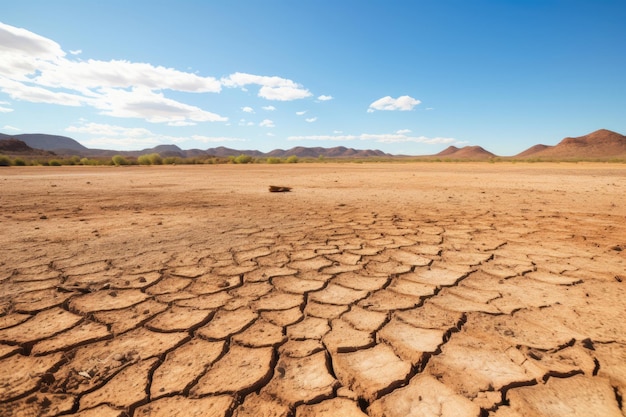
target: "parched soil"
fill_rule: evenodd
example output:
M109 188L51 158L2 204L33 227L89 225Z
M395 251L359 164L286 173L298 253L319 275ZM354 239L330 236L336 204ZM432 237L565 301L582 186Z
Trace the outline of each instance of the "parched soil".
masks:
M469 416L473 417L584 416L626 416L626 166L605 164L413 163L121 167L13 167L0 170L0 416L339 416ZM290 192L269 193L269 184L292 188Z

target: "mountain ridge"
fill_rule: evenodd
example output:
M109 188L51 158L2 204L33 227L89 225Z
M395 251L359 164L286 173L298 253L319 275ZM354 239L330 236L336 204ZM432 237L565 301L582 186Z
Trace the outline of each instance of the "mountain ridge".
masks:
M149 153L158 153L163 157L197 158L216 157L226 158L243 154L258 158L276 157L283 158L294 155L300 158L357 158L380 157L411 157L407 155L392 155L379 150L362 150L340 146L329 148L296 146L287 150L277 149L267 152L256 150L241 150L220 146L204 150L198 149L185 150L174 144L166 144L140 150L126 151L89 149L70 137L37 133L12 135L0 133L0 143L13 139L22 142L31 149L33 154L52 153L59 155L89 157L110 157L116 155L135 157ZM606 129L600 129L586 135L575 137L566 137L555 145L536 144L513 156L499 158L522 159L561 159L590 158L605 159L626 157L626 136ZM479 146L466 146L462 147L451 146L434 155L414 155L420 158L440 158L464 160L482 160L500 157ZM3 149L15 149L15 153L29 153L28 148L17 149L20 145L14 143L10 145L5 144Z

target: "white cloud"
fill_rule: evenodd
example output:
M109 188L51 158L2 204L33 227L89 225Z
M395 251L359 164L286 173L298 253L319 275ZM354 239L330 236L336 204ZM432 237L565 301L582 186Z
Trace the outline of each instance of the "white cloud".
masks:
M310 118L306 118L305 121L311 123L315 122L315 120L316 122L318 118L316 117L312 117Z
M0 113L6 113L13 112L14 110L14 109L6 107L4 107L0 106Z
M116 60L79 59L75 56L83 53L79 48L66 53L58 43L28 30L0 23L0 91L15 100L75 107L89 106L99 110L104 115L122 118L137 118L156 123L165 123L171 126L187 126L202 122L226 122L228 118L168 96L170 91L193 93L219 93L223 87L246 89L250 85L259 86L258 96L269 100L288 101L312 96L308 89L292 80L276 76L263 76L238 72L220 79L191 72L146 63ZM0 106L1 112L9 112L9 106ZM273 111L275 107L265 105L264 110Z
M63 59L58 61L57 65L49 66L39 75L33 78L32 81L42 86L71 89L82 91L86 89L96 89L102 87L125 88L139 86L157 90L167 89L188 92L211 92L216 93L221 91L221 83L213 77L202 77L195 74L145 63L137 63L120 60L102 61L90 59L86 61L72 61Z
M195 74L145 63L137 63L117 60L105 61L94 60L78 61L70 59L56 42L26 30L0 23L0 54L4 57L0 61L0 90L14 99L38 103L46 103L67 106L91 106L110 116L140 118L153 122L175 125L186 125L198 122L215 121L226 121L227 118L166 97L162 91L169 90L196 93L216 93L221 91L221 82L212 77L202 77Z
M259 126L264 127L275 127L275 125L273 121L269 119L266 119L261 122L260 122Z
M116 117L127 118L140 118L153 123L164 123L191 121L198 122L227 121L227 118L201 109L195 106L189 105L167 98L161 93L157 93L147 88L136 87L129 91L117 89L101 89L104 93L101 97L94 99L92 105L101 110L103 114Z
M301 116L307 113L307 111L300 111L296 112L296 115Z
M402 129L395 132L398 134L406 134L411 132L411 130L409 129Z
M333 99L333 97L329 95L322 95L318 96L317 100L322 101L328 101Z
M246 107L242 107L241 110L246 113L255 113L253 108L248 106L244 106Z
M69 126L64 130L71 133L84 133L92 135L118 137L120 136L137 138L138 137L155 135L150 130L143 128L128 128L114 125L89 122L80 124L79 126Z
M437 137L431 138L423 136L408 136L405 134L396 133L384 134L372 134L364 133L359 135L344 135L340 134L330 135L292 136L287 138L289 141L309 140L318 141L353 141L357 140L366 141L371 141L381 143L409 143L407 142L430 144L442 144L461 143L453 138Z
M0 91L4 92L14 99L38 103L46 103L78 107L90 101L90 99L81 95L76 94L49 90L41 87L28 85L24 83L0 77Z
M4 125L2 129L4 130L17 131L21 131L21 129L13 126L8 125Z
M305 98L313 95L301 85L291 80L275 76L263 76L238 72L221 79L222 84L227 87L244 87L247 85L253 84L261 86L259 90L258 96L269 100L284 101L288 101Z
M240 119L238 125L241 126L254 126L255 124L254 122L250 121L246 121L246 119L242 119L244 118Z
M91 137L80 142L86 146L94 148L99 148L123 150L136 150L163 144L182 143L187 142L191 139L197 142L206 143L216 143L225 142L244 141L244 139L229 137L214 137L198 135L192 135L191 138L187 137L161 135L144 128L130 128L114 125L83 121L79 124L68 127L64 130L70 133L77 133L89 135Z
M172 121L167 123L168 126L180 127L189 126L193 126L197 125L197 123L188 121Z
M0 22L0 51L3 51L3 54L17 54L18 56L31 57L37 59L50 60L54 60L66 55L58 43L29 31L25 29L12 26Z
M371 103L367 111L371 113L377 110L383 110L392 111L394 110L407 111L411 110L422 102L409 96L405 95L406 96L401 96L396 99L389 96L384 97L377 100Z

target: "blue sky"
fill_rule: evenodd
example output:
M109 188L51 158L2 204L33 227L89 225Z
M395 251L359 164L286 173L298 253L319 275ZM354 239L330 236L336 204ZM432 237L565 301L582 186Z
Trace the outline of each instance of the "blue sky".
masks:
M626 1L520 0L307 1L73 0L0 0L0 133L45 133L69 136L91 148L137 150L163 144L176 144L184 149L222 146L266 151L301 146L343 146L414 155L434 154L449 146L479 145L499 155L514 155L537 143L553 145L565 136L579 136L604 128L626 134Z

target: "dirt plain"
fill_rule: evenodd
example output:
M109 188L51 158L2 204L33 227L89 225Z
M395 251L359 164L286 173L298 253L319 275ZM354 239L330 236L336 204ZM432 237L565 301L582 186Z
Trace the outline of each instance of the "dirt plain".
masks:
M626 164L405 163L327 164L124 167L19 167L0 169L0 416L350 416L454 416L458 417L625 416L626 370ZM289 193L268 193L268 185L294 187Z

